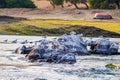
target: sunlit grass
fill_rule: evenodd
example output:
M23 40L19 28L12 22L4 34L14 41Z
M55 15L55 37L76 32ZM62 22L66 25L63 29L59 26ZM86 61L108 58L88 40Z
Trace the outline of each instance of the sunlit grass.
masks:
M114 32L119 33L120 33L120 22L110 22L96 21L89 21L75 20L56 20L50 19L52 20L43 20L42 22L54 24L59 24L66 25L70 24L68 25L81 25L88 26L92 26L102 29ZM39 21L39 20L38 19L38 21ZM41 21L41 20L40 19L40 21Z
M65 28L66 31L70 31L73 29L74 31L74 27L72 28L68 28L70 29L72 29L70 30L69 30L66 28L64 27L70 27L71 25L75 25L73 26L78 25L79 27L79 24L81 28L81 26L84 27L82 26L88 27L95 26L93 27L99 28L103 30L108 30L106 31L114 32L120 34L120 24L119 22L115 22L99 21L91 21L75 20L67 20L51 19L32 19L28 20L24 20L14 23L7 24L3 25L5 24L0 24L0 33L10 34L14 34L19 33L23 35L41 35L50 34L49 31L45 31L42 29L48 29L46 30L54 29ZM54 35L58 35L59 33L58 34L54 34ZM52 33L51 34L52 36Z
M64 25L62 24L58 24L46 22L47 21L43 20L39 19L41 20L33 20L25 21L21 21L21 24L26 24L36 26L40 28L45 28L49 29L62 27Z

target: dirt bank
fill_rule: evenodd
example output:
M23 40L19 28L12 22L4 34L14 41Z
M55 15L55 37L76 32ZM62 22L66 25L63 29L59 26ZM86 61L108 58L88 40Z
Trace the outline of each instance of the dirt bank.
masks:
M94 20L93 17L95 13L107 13L112 15L113 17L113 19L111 20L104 20L107 21L120 21L120 17L119 13L120 15L120 10L83 10L73 9L75 8L71 9L60 9L62 8L56 9L34 9L18 8L14 8L12 9L0 9L0 16L6 16L21 17L25 18L40 19L38 18L47 19L58 19L73 20Z

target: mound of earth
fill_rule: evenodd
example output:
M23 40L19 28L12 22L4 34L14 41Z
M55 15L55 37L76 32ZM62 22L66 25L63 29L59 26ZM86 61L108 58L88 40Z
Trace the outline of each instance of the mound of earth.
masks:
M74 26L66 27L59 28L53 29L45 29L41 28L37 30L42 30L44 32L49 34L47 35L52 34L61 34L62 36L63 33L67 33L68 34L72 31L74 31L78 33L79 35L81 33L85 36L92 37L90 36L94 37L102 35L106 37L111 37L109 36L114 37L120 37L120 34L113 32L112 32L98 28L97 28L93 26L88 26L90 27L86 26L72 25Z
M75 25L71 25L67 27L63 27L50 29L43 28L39 28L36 26L28 25L23 29L27 31L26 32L25 34L28 35L30 34L41 35L42 37L43 33L49 36L56 35L62 35L64 33L68 34L72 31L74 31L78 34L81 34L81 32L84 36L89 37L97 37L101 35L105 36L106 37L114 37L115 38L120 37L120 34L113 32L112 32L98 28L97 28L93 26L89 26ZM6 31L13 31L10 29L8 30Z
M5 24L17 22L21 20L28 20L25 18L17 17L5 16L0 16L0 24Z

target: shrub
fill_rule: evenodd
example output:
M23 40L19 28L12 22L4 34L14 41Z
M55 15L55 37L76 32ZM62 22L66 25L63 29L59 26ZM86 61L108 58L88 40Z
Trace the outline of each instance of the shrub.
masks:
M116 69L120 69L120 66L117 65L113 63L111 63L104 66L107 68Z
M4 0L0 0L0 8L4 8L6 4L6 1Z
M89 8L87 4L87 0L66 0L66 1L71 3L72 4L78 9L80 8L77 6L77 4L82 3L85 5L86 5L87 8Z
M52 2L56 5L63 5L64 1L65 0L52 0Z
M115 5L110 6L110 1L108 0L88 0L88 2L90 6L90 8L95 9L114 9L115 7ZM113 2L112 4L114 4Z
M0 7L3 8L33 8L37 7L33 4L32 0L5 0L1 3L0 4L1 6ZM0 0L0 2L1 2L1 1Z

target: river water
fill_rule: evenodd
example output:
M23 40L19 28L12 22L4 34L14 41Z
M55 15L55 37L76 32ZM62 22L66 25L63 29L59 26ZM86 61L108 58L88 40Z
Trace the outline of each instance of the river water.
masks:
M22 46L22 44L20 44L20 42L26 40L31 41L35 41L41 39L41 37L37 36L16 36L0 35L0 42L3 42L3 40L8 39L8 42L10 43L0 43L0 80L120 80L120 69L109 69L105 67L105 65L110 63L114 63L120 66L120 55L105 56L99 55L93 55L81 56L77 56L77 63L73 64L58 64L50 63L52 64L46 63L37 63L39 62L32 63L28 62L24 57L26 55L14 54L15 49L18 47ZM115 42L119 42L120 40L120 38L110 38L111 41ZM17 39L18 39L18 43L14 44L11 44L10 41Z

